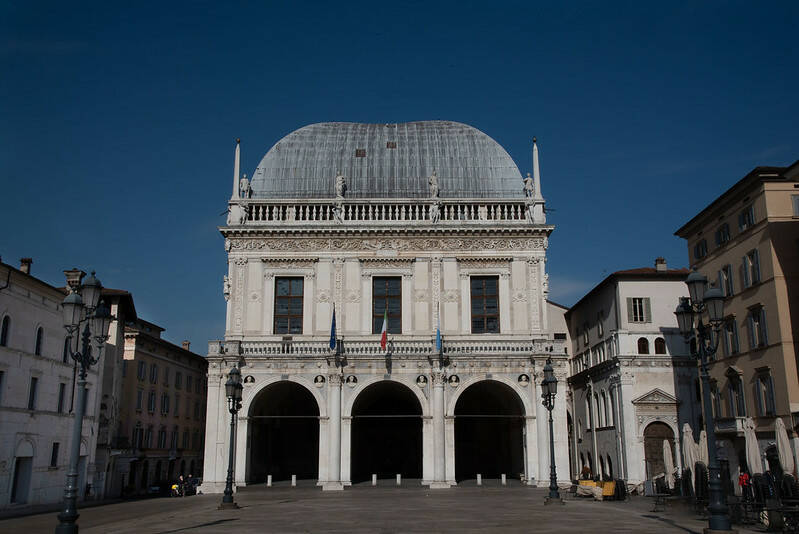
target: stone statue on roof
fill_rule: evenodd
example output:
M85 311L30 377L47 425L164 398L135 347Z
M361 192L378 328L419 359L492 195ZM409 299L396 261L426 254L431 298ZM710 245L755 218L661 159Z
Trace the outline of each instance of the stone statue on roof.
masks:
M432 170L434 171L428 179L429 186L430 190L430 198L438 198L440 191L439 187L437 174L436 170Z
M342 175L340 171L337 171L337 175L335 178L335 192L337 201L343 199L347 189L346 178Z
M534 181L529 171L523 181L524 183L524 193L527 198L533 198L534 192Z
M246 199L250 198L251 193L251 189L250 182L247 178L246 173L240 180L239 184L240 190L240 194L242 199Z

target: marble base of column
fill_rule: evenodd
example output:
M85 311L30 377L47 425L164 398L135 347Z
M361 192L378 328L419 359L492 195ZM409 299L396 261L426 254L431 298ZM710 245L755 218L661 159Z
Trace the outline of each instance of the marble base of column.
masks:
M432 489L449 489L451 486L449 482L443 481L434 481L429 483L429 488Z
M344 485L340 482L336 481L332 482L325 482L322 486L322 490L325 491L340 491L344 489Z

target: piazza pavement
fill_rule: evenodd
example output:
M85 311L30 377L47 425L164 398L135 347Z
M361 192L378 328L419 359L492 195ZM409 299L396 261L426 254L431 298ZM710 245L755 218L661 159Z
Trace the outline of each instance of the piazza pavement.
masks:
M707 524L688 507L675 502L669 504L665 512L652 512L652 500L634 496L623 502L566 499L565 504L544 506L547 489L516 486L502 487L489 481L481 487L466 484L443 491L411 486L391 487L386 480L385 485L352 487L342 492L323 492L312 486L248 487L236 494L239 510L217 510L221 495L201 495L182 498L157 498L114 503L80 509L80 532L84 534L117 533L121 534L230 533L273 532L277 533L358 532L392 533L397 532L541 532L618 533L700 533ZM56 524L56 513L49 512L0 520L0 532L23 532L27 534L52 532ZM739 533L764 532L759 528L748 529L736 526Z

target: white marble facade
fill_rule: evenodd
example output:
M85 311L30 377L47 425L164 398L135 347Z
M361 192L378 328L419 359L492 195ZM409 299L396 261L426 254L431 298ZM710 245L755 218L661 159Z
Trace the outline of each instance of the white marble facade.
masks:
M318 423L318 461L313 474L322 489L339 489L353 483L353 466L360 461L354 430L360 398L380 405L380 392L392 390L418 408L413 419L421 425L420 451L408 450L408 457L420 456L420 483L436 488L448 487L481 471L480 454L469 456L470 470L458 476L456 460L471 440L456 430L465 406L458 401L482 390L502 398L514 422L507 425L509 435L496 438L504 447L487 455L501 458L485 469L485 477L509 464L507 476L531 485L549 484L548 416L540 401L542 369L547 358L551 358L561 384L566 384L568 341L561 336L556 339L549 324L547 295L546 250L552 226L546 224L535 147L534 172L527 189L517 168L500 146L481 132L465 125L433 121L403 125L312 125L287 136L265 156L250 182L240 180L237 144L233 194L228 225L222 228L229 268L223 287L227 302L225 339L209 343L208 403L203 491L221 492L225 484L231 423L223 386L232 365L239 366L245 382L236 438L236 485L263 483L265 472L284 468L273 463L255 474L262 446L254 425L266 420L270 395L281 384L297 384L314 406L310 412ZM373 277L393 277L400 282L401 330L389 334L388 351L380 350L380 335L373 333ZM488 276L498 284L498 327L492 333L472 333L471 279ZM275 332L276 283L284 276L302 280L301 328L291 334ZM565 393L556 402L553 420L558 479L569 480ZM373 185L374 172L392 174L395 192ZM340 350L330 350L329 343L334 304ZM399 135L413 128L429 133L421 140ZM430 154L417 167L407 161L430 147ZM308 128L314 144L328 147L309 157ZM477 137L477 150L463 148L463 136ZM434 349L437 325L442 335L442 355ZM285 168L293 168L296 184L286 183ZM371 128L369 140L358 141L359 130ZM334 181L336 174L345 176L346 191Z

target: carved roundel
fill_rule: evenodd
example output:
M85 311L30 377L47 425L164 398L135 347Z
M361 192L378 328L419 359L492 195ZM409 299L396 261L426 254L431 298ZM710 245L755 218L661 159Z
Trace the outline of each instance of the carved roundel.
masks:
M453 387L458 387L460 383L460 379L459 379L458 375L450 375L448 379L448 383Z
M517 379L518 382L520 386L525 387L529 385L530 381L530 377L526 374L520 374Z
M314 386L318 388L320 388L324 386L325 382L325 377L322 375L316 375L314 378Z
M356 376L354 375L350 375L348 376L347 376L345 381L348 386L352 388L356 386L358 381Z
M428 381L426 376L424 375L418 375L416 379L416 383L418 387L422 388L426 386Z
M249 375L245 377L243 381L246 384L253 383L255 382L255 378L251 375Z

